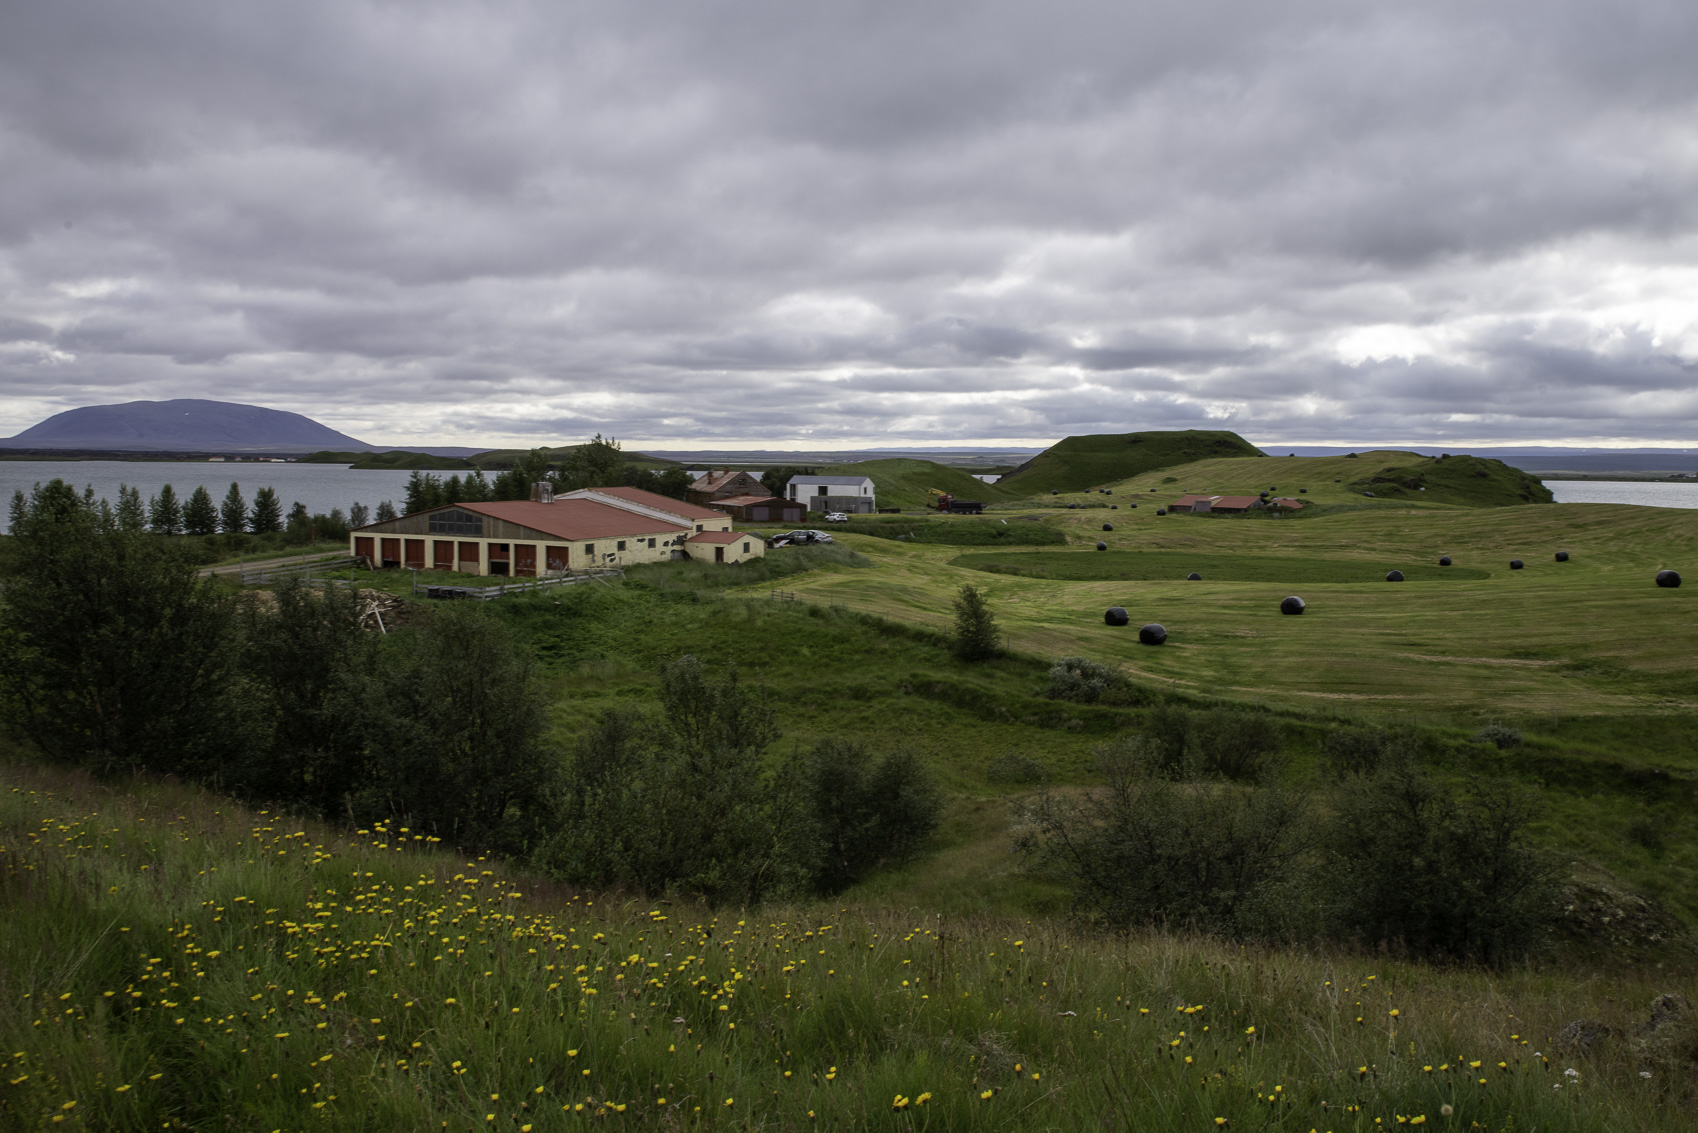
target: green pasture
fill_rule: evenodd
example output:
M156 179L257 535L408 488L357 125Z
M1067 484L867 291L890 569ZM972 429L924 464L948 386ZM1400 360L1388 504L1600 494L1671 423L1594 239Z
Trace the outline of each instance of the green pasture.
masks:
M990 573L1063 581L1171 581L1198 572L1204 579L1223 582L1268 582L1292 585L1311 583L1382 583L1390 570L1401 570L1407 582L1450 582L1491 577L1491 571L1459 566L1441 567L1436 562L1384 564L1356 560L1173 551L1062 552L989 553L962 555L950 561L950 565Z
M962 556L947 546L841 536L875 564L866 570L798 578L793 587L810 599L940 630L949 625L951 597L964 581L986 589L1012 648L1039 658L1078 653L1118 665L1137 680L1192 694L1381 713L1428 713L1463 722L1516 713L1566 716L1691 710L1698 705L1698 682L1690 663L1698 641L1693 589L1658 589L1651 580L1660 568L1684 569L1698 581L1698 511L1574 504L1482 509L1385 505L1299 521L1180 515L1157 517L1150 508L1112 512L1115 532L1100 532L1105 512L1051 512L1044 521L1082 544L1073 574L1107 573L1118 560L1172 568L1166 581L1136 578L1071 581L985 573L980 563L1065 560L1061 552ZM1141 647L1134 634L1103 625L1104 608L1126 606L1135 623L1159 620L1170 632L1166 647ZM1308 578L1235 581L1267 559L1310 562ZM1358 569L1370 581L1395 566L1413 579L1400 585L1330 581L1326 572ZM1281 616L1277 606L1296 583L1309 608L1302 617ZM1428 582L1442 553L1453 556L1453 570L1487 574ZM1209 479L1185 469L1186 487L1205 487ZM1236 573L1228 561L1241 555L1253 561ZM1192 568L1205 575L1199 583L1183 579ZM1088 550L1100 538L1112 551Z

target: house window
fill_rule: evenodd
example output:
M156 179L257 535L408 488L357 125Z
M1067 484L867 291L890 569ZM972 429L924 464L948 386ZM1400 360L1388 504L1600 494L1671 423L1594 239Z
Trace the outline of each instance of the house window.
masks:
M584 552L587 557L593 557L595 553L595 544L590 543L585 545L585 549Z
M650 549L654 549L656 546L656 539L650 538L647 542L647 544Z
M750 542L744 542L742 546L742 553L746 554L750 553Z
M695 533L702 533L703 529L703 525L699 523L695 525Z
M617 551L624 552L627 548L627 542L623 540L617 541Z

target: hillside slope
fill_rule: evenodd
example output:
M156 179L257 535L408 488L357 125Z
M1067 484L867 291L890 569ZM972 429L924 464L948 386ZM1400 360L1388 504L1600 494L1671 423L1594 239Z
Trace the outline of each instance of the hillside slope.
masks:
M998 486L1015 495L1028 496L1054 491L1073 492L1104 485L1159 469L1217 457L1260 457L1260 450L1231 431L1184 430L1072 436L1062 440L1003 478Z
M277 452L325 450L371 450L373 446L323 425L300 414L244 404L197 399L178 399L80 407L57 414L9 439L0 440L0 448L189 452Z
M931 504L927 489L935 489L959 498L996 503L1016 498L1024 493L983 482L964 472L928 460L908 458L887 459L820 467L819 472L830 475L865 475L873 477L879 508L897 507L905 511L926 509Z

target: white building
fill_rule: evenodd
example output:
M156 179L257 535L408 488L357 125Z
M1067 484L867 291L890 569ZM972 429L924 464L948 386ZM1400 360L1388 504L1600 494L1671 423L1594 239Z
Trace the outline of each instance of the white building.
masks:
M876 493L873 478L866 476L805 474L794 476L787 482L786 495L787 499L805 502L809 510L821 512L870 513L876 511Z

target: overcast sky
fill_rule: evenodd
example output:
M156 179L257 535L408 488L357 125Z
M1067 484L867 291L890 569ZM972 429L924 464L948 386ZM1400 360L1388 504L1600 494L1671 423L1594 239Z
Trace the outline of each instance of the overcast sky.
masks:
M1044 444L1074 432L1227 427L1265 443L1698 443L1698 5L1688 0L1018 2L469 2L56 0L0 6L0 436L77 405L200 396L293 410L375 443L566 443L603 431L637 447Z

